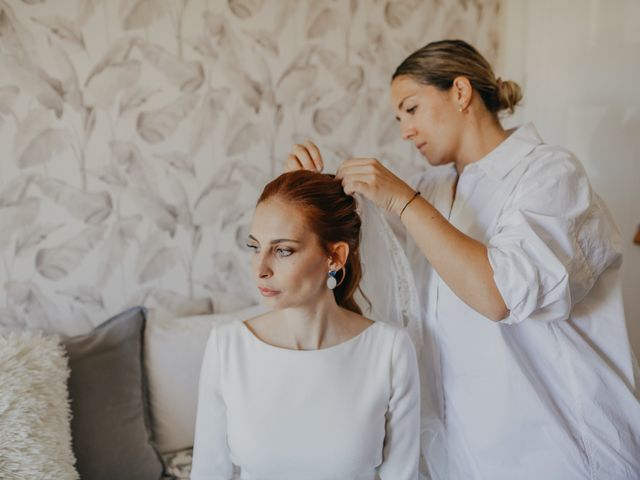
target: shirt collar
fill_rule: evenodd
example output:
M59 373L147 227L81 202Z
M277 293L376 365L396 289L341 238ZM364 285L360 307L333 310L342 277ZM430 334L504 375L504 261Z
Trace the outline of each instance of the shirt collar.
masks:
M544 143L532 123L527 123L526 125L516 128L508 130L509 137L483 158L471 165L478 165L486 174L495 178L500 179L507 175L517 164L520 160L533 150L537 146Z

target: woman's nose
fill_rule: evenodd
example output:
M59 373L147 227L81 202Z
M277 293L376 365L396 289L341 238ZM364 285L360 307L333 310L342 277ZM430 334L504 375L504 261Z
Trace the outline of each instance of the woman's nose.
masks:
M415 134L415 129L412 125L406 124L401 123L400 127L402 139L404 140L408 140L412 138Z
M272 272L270 270L264 269L258 273L259 278L263 279L265 278L269 278L272 276Z
M273 274L273 272L268 263L265 259L259 259L257 263L256 273L258 277L262 279L271 277Z

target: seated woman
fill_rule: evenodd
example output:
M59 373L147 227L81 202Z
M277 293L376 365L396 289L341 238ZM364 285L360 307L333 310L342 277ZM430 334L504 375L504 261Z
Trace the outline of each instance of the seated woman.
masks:
M351 480L364 479L402 480L418 478L420 420L419 415L419 385L416 353L408 335L398 327L365 318L353 298L362 276L359 255L360 220L354 198L345 194L339 181L328 175L305 171L285 173L268 184L257 202L248 242L255 281L270 311L251 319L214 328L209 339L202 365L191 480L230 479L233 463L241 467L241 479Z

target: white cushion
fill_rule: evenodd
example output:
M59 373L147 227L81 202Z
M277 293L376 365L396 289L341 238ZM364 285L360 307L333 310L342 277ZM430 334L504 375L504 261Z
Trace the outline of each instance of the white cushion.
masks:
M154 441L159 451L163 453L184 449L193 445L197 405L199 376L202 359L211 328L215 325L249 319L265 311L264 306L256 306L230 313L173 318L164 311L149 309L145 334L145 367L147 372L153 435Z
M0 478L5 479L36 479L47 478L65 480L80 478L74 467L75 461L71 446L70 412L67 385L69 371L64 349L55 337L46 337L37 331L0 331Z

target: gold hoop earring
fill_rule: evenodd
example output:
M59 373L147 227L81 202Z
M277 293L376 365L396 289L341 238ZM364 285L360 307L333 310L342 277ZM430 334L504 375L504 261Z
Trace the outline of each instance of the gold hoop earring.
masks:
M344 281L346 277L346 269L344 265L343 265L340 270L342 271L342 275L340 280L337 284L336 287L340 286Z

